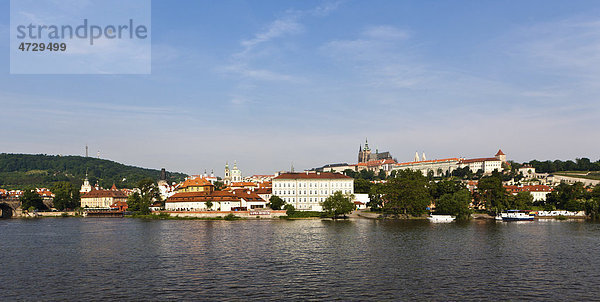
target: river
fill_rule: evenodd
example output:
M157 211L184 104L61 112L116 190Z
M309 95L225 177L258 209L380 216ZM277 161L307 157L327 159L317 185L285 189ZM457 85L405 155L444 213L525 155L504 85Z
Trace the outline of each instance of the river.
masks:
M554 221L516 222L474 221L464 224L432 224L426 221L404 221L356 219L344 221L313 220L169 221L116 218L47 218L0 220L0 300L106 300L110 301L151 300L387 300L510 300L534 299L557 300L600 300L600 224L580 221Z

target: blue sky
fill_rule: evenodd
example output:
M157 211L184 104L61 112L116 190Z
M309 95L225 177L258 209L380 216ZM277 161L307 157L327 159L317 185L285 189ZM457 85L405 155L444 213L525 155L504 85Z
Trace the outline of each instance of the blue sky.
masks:
M390 152L400 161L410 161L416 151L425 152L428 158L493 156L499 147L513 160L590 158L598 161L600 101L600 7L596 1L182 1L152 0L152 75L9 75L9 0L0 0L0 50L6 59L0 61L1 152L61 154L83 154L86 142L94 155L100 149L101 157L133 165L193 173L214 169L220 175L225 162L236 160L245 175L289 169L292 162L297 170L337 162L355 162L358 147L367 136L371 147Z

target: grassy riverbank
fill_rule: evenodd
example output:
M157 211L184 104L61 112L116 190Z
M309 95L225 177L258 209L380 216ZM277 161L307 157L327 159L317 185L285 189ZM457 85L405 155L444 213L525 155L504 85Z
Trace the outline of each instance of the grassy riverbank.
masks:
M294 211L296 212L290 214L286 216L282 216L279 218L284 219L291 219L289 220L298 219L311 219L322 218L326 218L324 213L323 212L313 211Z
M137 214L125 215L125 217L130 218L146 219L153 220L226 220L230 221L235 220L239 220L244 219L231 214L225 216L209 217L186 217L172 216L167 213L161 213L159 214L147 214L145 215L141 214Z

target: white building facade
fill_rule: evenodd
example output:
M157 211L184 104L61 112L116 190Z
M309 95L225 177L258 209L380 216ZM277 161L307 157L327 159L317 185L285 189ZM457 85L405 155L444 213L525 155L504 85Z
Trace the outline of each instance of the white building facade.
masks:
M485 174L492 173L495 169L499 172L503 171L502 165L502 161L496 158L479 158L477 159L462 159L459 163L459 168L467 167L472 171L470 172L476 173L480 170Z
M304 211L322 211L321 203L328 197L339 191L345 194L354 194L354 179L345 175L339 173L323 172L303 172L299 173L283 173L273 179L272 184L272 194L281 197L287 204L293 205L297 210Z
M408 169L416 171L420 171L423 175L427 176L430 171L433 172L434 176L442 176L447 173L451 173L458 168L459 158L446 158L448 159L430 160L420 161L401 163L396 164L391 170L399 170Z

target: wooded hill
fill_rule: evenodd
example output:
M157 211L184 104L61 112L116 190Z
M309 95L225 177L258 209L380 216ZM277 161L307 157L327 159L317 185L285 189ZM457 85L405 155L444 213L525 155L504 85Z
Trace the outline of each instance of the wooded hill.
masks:
M73 156L61 156L40 154L36 155L26 154L12 154L0 153L0 188L7 189L21 189L37 187L51 187L56 181L68 181L80 187L87 172L89 181L94 184L98 181L102 187L109 188L114 184L119 188L133 188L139 180L146 178L158 179L160 175L160 170L130 166L108 160L89 157ZM182 173L167 172L167 178L169 182L182 180L187 176Z

